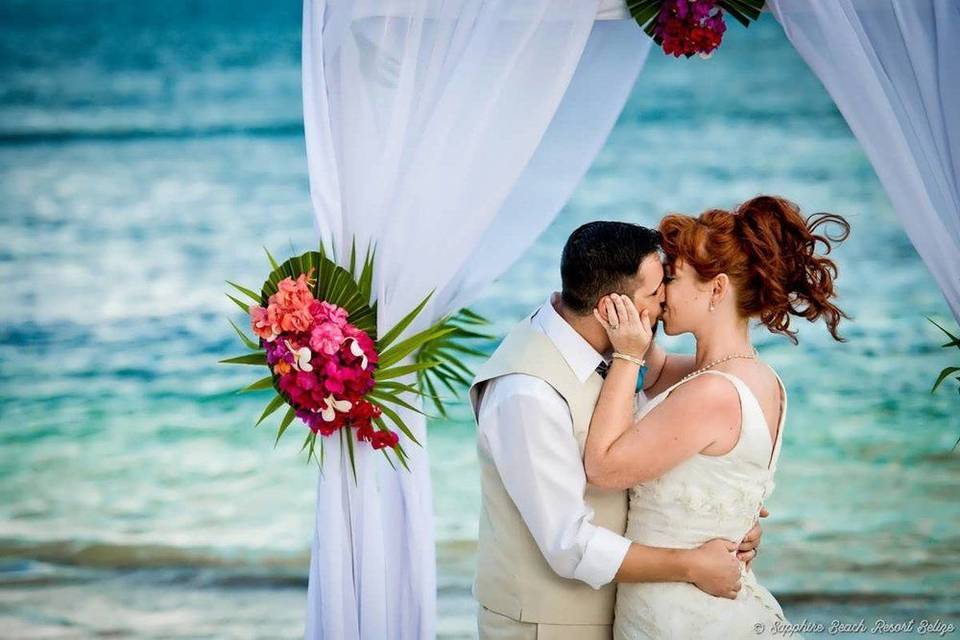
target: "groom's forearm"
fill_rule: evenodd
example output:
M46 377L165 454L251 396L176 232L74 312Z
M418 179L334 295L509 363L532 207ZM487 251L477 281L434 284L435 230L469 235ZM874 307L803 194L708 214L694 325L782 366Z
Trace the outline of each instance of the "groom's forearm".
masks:
M690 550L684 549L673 549L653 547L632 543L629 548L620 567L615 576L615 581L627 583L634 582L689 582L691 578Z

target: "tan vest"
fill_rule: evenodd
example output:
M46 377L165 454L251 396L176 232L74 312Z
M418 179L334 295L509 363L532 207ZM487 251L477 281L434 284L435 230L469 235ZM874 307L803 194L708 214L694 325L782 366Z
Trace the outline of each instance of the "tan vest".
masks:
M473 596L487 608L520 621L562 624L613 624L616 585L611 583L597 590L578 580L560 577L549 566L504 487L493 461L478 448L482 500L480 520L477 573L473 588ZM507 374L522 373L543 379L567 401L573 420L573 431L582 455L590 420L602 386L602 378L593 372L586 382L581 382L550 339L531 325L529 316L509 334L487 362L479 370L469 391L474 413L478 417L484 387L488 381ZM622 535L626 529L627 507L627 492L603 490L588 484L584 500L595 512L593 523ZM537 428L536 424L519 425L515 428Z

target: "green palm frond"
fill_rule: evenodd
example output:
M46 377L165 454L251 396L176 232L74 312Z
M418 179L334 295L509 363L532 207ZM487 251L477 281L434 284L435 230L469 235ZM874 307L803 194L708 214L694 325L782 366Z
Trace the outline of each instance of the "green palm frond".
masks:
M257 365L267 365L266 356L266 352L261 351L218 361L221 363Z
M287 411L279 426L274 446L275 448L280 438L294 418L297 411L291 405Z
M749 27L751 22L759 19L762 11L765 0L720 0L719 6L733 17L745 27Z
M424 308L433 294L432 290L416 307L405 316L385 335L377 341L377 349L378 353L383 353L393 342L398 337L403 333Z
M247 288L235 283L230 281L225 281L229 284L242 293L247 296L252 300L254 304L260 304L260 295L253 291Z
M435 338L425 343L416 355L416 362L438 362L437 366L425 368L417 374L420 389L426 389L436 411L443 417L447 417L444 401L437 392L438 386L442 385L457 399L460 395L460 389L468 387L473 376L471 369L463 361L464 356L479 358L486 357L486 353L470 346L480 341L491 341L494 336L479 332L474 329L490 324L485 318L468 309L464 309L441 320L436 325L440 330Z
M244 343L248 348L254 351L260 349L260 345L247 336L242 331L232 320L228 319L231 325Z
M257 426L264 421L263 420L278 409L285 401L284 396L276 395L270 402L265 409L255 425Z
M236 393L243 393L263 389L272 388L273 386L274 379L273 375L269 375L237 391Z
M927 320L933 324L948 337L949 341L940 346L943 348L948 348L955 347L960 349L960 338L949 331L940 324L927 316ZM934 393L941 384L949 377L960 372L960 366L948 366L941 371L933 385L930 392ZM955 450L960 444L960 437L954 445ZM954 378L960 383L960 375L955 375ZM960 386L958 386L958 393L960 393Z
M662 0L628 0L627 6L633 18L638 24L648 35L653 36L653 30L657 17L661 10Z
M249 309L249 305L229 294L224 294L231 300L243 311L248 314L250 313Z

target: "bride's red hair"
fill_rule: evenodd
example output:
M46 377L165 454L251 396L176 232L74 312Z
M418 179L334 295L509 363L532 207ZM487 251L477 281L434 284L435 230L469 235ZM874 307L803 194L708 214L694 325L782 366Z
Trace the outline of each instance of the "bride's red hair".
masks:
M790 329L791 315L800 316L812 322L822 317L835 341L844 341L836 330L841 318L850 318L832 302L836 295L834 281L837 276L836 264L830 259L816 253L816 244L821 242L827 255L835 244L848 238L850 225L844 218L836 214L816 213L804 219L797 205L783 198L763 195L744 202L733 212L717 209L708 210L696 217L674 214L666 216L659 225L663 249L670 261L681 258L694 269L703 280L709 280L721 273L726 273L737 290L737 304L743 317L756 317L773 332L785 334L796 344L796 332ZM823 225L835 222L840 228L840 234L834 235L814 233Z

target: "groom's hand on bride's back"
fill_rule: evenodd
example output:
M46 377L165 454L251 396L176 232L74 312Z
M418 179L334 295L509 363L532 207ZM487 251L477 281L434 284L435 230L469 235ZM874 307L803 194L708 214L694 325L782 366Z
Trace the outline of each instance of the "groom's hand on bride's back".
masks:
M689 567L690 575L689 581L704 592L714 596L735 599L741 588L740 573L740 564L735 555L737 547L736 543L722 538L716 538L705 543L698 548L691 551L690 563Z

